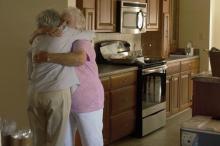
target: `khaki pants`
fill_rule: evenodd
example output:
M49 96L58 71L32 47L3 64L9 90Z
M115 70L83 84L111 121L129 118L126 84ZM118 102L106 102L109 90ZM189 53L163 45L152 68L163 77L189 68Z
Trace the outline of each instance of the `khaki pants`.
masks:
M40 93L34 93L31 97L28 109L28 114L31 128L33 132L33 146L64 146L64 138L68 121L71 104L71 98L70 89L66 89L64 90Z

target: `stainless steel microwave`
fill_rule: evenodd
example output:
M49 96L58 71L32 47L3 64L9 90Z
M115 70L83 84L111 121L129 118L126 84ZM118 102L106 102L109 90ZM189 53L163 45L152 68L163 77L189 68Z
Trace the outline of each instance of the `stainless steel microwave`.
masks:
M142 33L146 32L146 21L147 7L147 3L134 2L124 1L118 1L118 7L117 11L120 12L118 17L117 20L117 28L119 32L124 33L128 33L133 34Z

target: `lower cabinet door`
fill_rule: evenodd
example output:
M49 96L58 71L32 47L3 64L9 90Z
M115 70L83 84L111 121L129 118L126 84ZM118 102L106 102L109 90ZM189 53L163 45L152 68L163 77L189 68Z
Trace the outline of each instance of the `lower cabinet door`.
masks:
M180 74L178 73L179 74L172 75L171 86L171 110L172 114L179 112L179 86L180 78Z
M130 134L134 132L135 126L135 111L136 110L132 109L130 110L129 110L125 112L119 114L115 116L112 116L110 122L111 120L110 128L111 126L110 133L110 141L112 142L121 138Z

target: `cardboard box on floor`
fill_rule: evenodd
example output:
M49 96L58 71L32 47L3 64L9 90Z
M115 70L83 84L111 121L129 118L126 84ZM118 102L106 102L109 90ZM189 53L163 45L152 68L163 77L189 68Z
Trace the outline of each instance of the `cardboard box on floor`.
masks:
M218 120L214 120L210 117L204 116L196 116L191 118L190 120L183 123L180 130L181 140L181 146L220 146L220 121Z

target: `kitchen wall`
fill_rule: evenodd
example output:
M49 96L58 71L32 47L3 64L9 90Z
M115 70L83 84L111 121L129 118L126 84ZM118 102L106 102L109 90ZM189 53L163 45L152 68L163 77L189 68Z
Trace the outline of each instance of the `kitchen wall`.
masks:
M219 42L220 34L220 21L219 17L220 15L220 11L219 7L220 5L220 1L218 0L210 0L211 4L210 12L211 14L210 29L210 48L213 47L215 47L220 48L220 40Z
M16 120L16 121L20 127L26 127L28 122L26 114L27 98L26 89L27 91L27 83L26 76L27 78L26 69L26 53L28 46L29 48L28 41L31 33L35 27L35 16L41 11L47 8L54 8L60 11L68 5L67 2L69 1L57 0L21 0L17 1L13 0L0 0L0 16L1 20L0 29L0 51L1 49L0 58L0 64L1 68L0 77L0 115L7 118Z
M203 51L205 49L209 49L209 28L210 0L180 0L180 4L179 23L179 47L181 48L185 48L188 41L192 41L194 46L194 48L199 48L200 50L200 71L204 71L208 70L209 63L208 59L208 55L207 52Z

